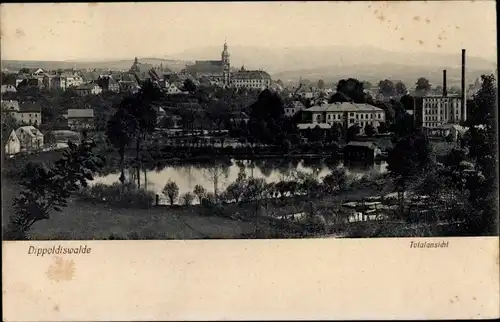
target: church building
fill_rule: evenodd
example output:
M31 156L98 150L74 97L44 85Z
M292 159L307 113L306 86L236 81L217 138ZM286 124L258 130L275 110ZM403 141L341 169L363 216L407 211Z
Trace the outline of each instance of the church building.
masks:
M227 43L224 43L223 51L222 51L220 60L199 60L195 61L195 64L186 66L186 72L197 78L206 77L212 80L220 83L225 86L229 86L231 81L230 78L230 55L228 49Z

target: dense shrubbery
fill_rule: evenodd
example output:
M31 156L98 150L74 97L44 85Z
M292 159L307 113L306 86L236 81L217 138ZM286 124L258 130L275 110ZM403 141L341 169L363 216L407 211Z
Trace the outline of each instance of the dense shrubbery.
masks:
M117 183L110 185L101 184L99 183L87 188L81 189L80 193L80 197L84 200L95 202L103 202L114 206L123 207L148 208L152 206L156 195L153 192L142 189L138 189L134 184L128 183L125 184Z

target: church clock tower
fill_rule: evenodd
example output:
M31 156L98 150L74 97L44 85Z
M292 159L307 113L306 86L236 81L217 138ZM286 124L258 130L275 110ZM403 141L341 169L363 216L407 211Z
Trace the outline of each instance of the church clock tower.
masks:
M223 67L223 82L226 86L230 85L230 55L228 51L228 47L226 41L224 44L223 50L221 54L221 60Z

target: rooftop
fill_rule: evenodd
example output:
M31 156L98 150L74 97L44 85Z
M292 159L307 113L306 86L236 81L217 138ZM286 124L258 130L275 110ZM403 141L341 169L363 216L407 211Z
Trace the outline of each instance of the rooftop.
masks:
M253 71L241 70L232 75L233 79L271 79L270 75L266 72L257 70Z
M337 103L326 104L319 106L313 106L305 111L318 112L382 112L383 110L374 106L367 104L356 103L346 102L335 102Z
M348 146L365 147L374 149L378 147L377 146L376 144L372 142L358 141L350 141L346 146L346 147Z
M94 117L94 113L93 109L68 109L67 113L67 117L70 118L92 118Z
M41 106L39 103L35 102L24 102L19 104L19 109L21 113L24 112L36 112L41 113Z

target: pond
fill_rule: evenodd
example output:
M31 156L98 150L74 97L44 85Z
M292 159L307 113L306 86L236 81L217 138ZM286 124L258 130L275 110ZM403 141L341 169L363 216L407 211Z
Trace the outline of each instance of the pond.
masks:
M364 165L352 165L344 166L343 161L327 162L321 159L307 160L293 160L275 159L253 160L231 160L227 162L215 163L211 165L195 164L171 165L152 170L141 169L139 179L142 187L159 194L162 204L165 199L161 192L166 183L170 180L176 183L179 188L179 196L185 193L193 191L196 185L202 185L208 192L213 192L216 187L218 192L224 191L227 186L236 180L240 171L244 171L248 177L262 178L268 183L290 179L294 172L300 171L315 174L321 179L330 172L332 168L345 168L348 176L359 176L370 173L383 173L387 171L387 163L383 161L368 166ZM102 183L110 185L119 181L120 171L96 178L91 184ZM137 169L126 169L125 173L126 181L137 182Z

